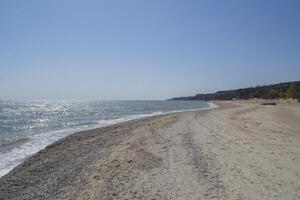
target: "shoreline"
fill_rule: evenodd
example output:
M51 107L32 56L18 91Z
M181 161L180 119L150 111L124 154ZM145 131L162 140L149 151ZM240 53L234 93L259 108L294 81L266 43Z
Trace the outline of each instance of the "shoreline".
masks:
M299 166L300 162L299 129L300 109L299 105L293 105L281 104L277 106L261 106L256 103L242 102L218 102L220 108L197 111L189 111L159 115L124 122L96 129L74 133L48 146L25 161L6 175L0 178L0 199L152 199L215 199L296 199L300 188L300 171Z
M42 133L32 136L21 136L14 141L8 141L1 146L6 147L9 145L13 145L23 141L30 142L34 142L35 138L44 137L43 135L51 133L50 135L53 135L54 138L44 144L39 144L33 149L31 146L35 144L31 144L21 143L25 147L22 151L28 152L24 155L24 157L15 161L10 161L9 168L4 168L0 170L0 178L10 172L14 168L28 158L28 155L31 156L37 153L48 146L62 139L78 132L87 131L104 127L110 126L116 124L130 121L135 120L144 119L150 117L175 113L194 111L204 110L209 109L213 109L217 107L213 102L207 102L209 107L205 108L193 109L189 109L174 111L163 112L159 111L151 113L146 114L142 114L130 115L118 118L106 120L101 120L94 124L90 126L85 126L69 129L55 130ZM26 151L28 147L30 152Z

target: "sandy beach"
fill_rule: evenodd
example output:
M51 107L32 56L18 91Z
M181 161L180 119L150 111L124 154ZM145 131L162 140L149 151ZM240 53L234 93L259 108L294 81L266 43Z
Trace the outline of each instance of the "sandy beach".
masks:
M292 200L300 199L300 105L280 103L276 106L262 106L258 103L242 102L221 102L218 109L175 113L135 120L97 129L77 133L69 136L51 145L28 159L9 173L0 179L0 199L102 199L205 199L279 199Z

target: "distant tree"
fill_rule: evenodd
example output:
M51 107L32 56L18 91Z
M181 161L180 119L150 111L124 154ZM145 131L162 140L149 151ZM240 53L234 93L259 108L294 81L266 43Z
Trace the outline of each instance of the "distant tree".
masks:
M282 91L280 91L279 94L279 98L284 99L286 99L286 92Z
M267 95L268 99L274 99L278 97L279 96L278 92L274 89L271 89L269 90Z
M290 85L286 93L286 97L289 98L295 99L297 95L297 88L296 84L291 84L293 85Z
M296 89L294 96L295 99L298 99L299 102L300 98L300 85L299 84L294 87L296 88L295 91Z
M258 98L266 99L270 98L270 96L268 90L264 87L259 87L261 88L257 88L259 89L258 92Z

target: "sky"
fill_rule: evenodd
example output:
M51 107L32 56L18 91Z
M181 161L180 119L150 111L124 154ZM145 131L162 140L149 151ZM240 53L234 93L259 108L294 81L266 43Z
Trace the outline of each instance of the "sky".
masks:
M246 1L234 0L125 0L94 1L88 0L28 0L24 1L10 0L0 0L0 99L97 99L102 100L151 99L165 99L177 96L188 96L222 90L289 81L300 80L300 0L251 0Z

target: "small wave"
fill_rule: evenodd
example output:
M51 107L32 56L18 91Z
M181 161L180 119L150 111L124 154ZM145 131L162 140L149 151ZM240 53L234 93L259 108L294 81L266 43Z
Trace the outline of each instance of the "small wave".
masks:
M0 140L0 147L8 146L11 145L19 143L22 143L30 140L31 138L27 136L17 136L17 137L9 139L10 140Z
M23 131L35 129L46 127L48 126L48 124L40 123L33 123L35 124L31 124L17 127L9 127L11 130L16 131Z
M210 109L216 108L220 107L218 105L213 102L209 102L208 104Z
M89 122L70 122L62 123L61 126L66 128L70 127L68 128L77 127L86 126L95 125L99 123L95 121L91 121Z

